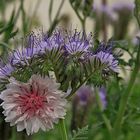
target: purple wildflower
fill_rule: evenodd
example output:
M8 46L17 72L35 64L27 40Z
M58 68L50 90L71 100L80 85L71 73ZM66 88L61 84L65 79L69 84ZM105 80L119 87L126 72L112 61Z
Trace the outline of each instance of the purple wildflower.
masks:
M132 12L135 6L133 2L127 2L120 0L122 1L119 1L115 2L112 6L112 10L115 11L122 11L127 10L131 12Z
M111 13L111 8L110 10L109 6L105 5L96 6L98 5L94 3L93 5L93 9L96 13L100 14L105 13L106 15L110 15Z
M105 87L101 87L99 90L99 95L102 102L103 108L105 108L107 104L106 97L106 88Z
M90 53L89 57L91 57L91 59L98 58L101 62L104 66L105 64L105 70L111 70L115 72L119 71L118 70L118 59L117 61L112 52L113 47L113 43L108 43L106 46L106 44L102 42L103 43L100 43L98 47L94 52Z
M60 34L61 32L57 30L55 30L51 36L45 35L41 36L41 39L40 36L35 36L37 35L31 34L27 39L27 45L13 51L13 53L11 55L10 60L12 65L18 65L20 64L24 66L25 65L29 65L30 60L32 60L32 59L37 57L47 52L45 51L47 50L51 50L53 48L59 48L57 47L62 46L63 41L64 42L61 34ZM38 37L40 38L37 38Z
M67 33L67 34L65 43L64 48L66 52L67 53L73 55L79 54L83 54L87 53L89 49L92 44L91 39L91 35L90 33L87 37L86 34L84 32L80 33L82 32L77 32L77 30L74 30L76 31L69 33L71 34Z
M28 48L23 48L15 50L13 52L11 56L11 64L13 65L20 64L24 65L28 65L30 63L28 61L32 58L34 57L36 52L34 50L36 49L32 48L30 48L26 47Z
M113 46L114 46L113 42L110 42L106 44L107 43L101 42L100 42L98 47L95 51L94 53L97 53L101 51L105 52L112 53Z
M10 61L12 65L21 65L26 66L24 65L29 65L32 59L37 57L43 54L46 54L46 51L50 51L53 49L63 49L66 53L70 54L83 53L88 51L90 44L91 40L91 36L85 37L87 36L83 33L75 31L75 32L71 34L67 33L66 36L63 31L63 30L58 29L60 30L55 30L50 36L47 34L43 34L42 32L41 36L36 36L33 34L30 35L27 39L27 44L25 47L14 50L12 54L11 53Z
M98 4L94 2L93 5L93 12L95 12L96 13L98 18L101 17L102 13L103 14L106 16L107 22L109 21L113 22L112 21L116 20L116 16L114 14L112 9L109 5L105 5L101 4L102 5L96 5Z
M140 32L134 37L133 37L131 41L133 45L138 46L140 42L139 40L140 36Z
M39 46L40 44L41 52L44 53L46 52L46 50L50 50L49 51L53 49L54 48L58 48L63 46L64 44L64 39L62 33L62 31L60 30L55 30L50 37L48 34L43 35L42 40L41 39Z
M30 38L27 38L27 46L25 47L21 47L13 51L10 57L10 61L12 65L16 65L20 64L24 66L25 65L29 65L29 61L33 58L34 58L40 54L41 50L41 48L39 47L37 38L33 35L32 34L28 37Z
M4 79L8 79L6 78L10 77L11 73L15 70L14 69L11 65L12 64L7 64L5 65L0 67L0 81Z
M87 86L84 86L80 87L81 88L77 91L78 99L79 97L79 102L81 105L85 105L89 102L92 92L92 91L91 87Z
M94 56L97 58L102 62L100 63L107 65L107 69L111 69L112 71L117 72L118 70L117 65L118 67L118 62L114 57L112 54L105 52L101 51L99 52Z

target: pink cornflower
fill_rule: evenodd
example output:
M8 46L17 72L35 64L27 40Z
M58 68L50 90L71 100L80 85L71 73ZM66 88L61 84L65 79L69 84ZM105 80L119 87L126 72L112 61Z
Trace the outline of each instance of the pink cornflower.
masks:
M5 121L10 122L10 126L17 125L17 131L21 131L25 128L28 135L38 132L40 128L44 131L48 130L53 128L53 123L57 123L60 118L64 119L65 113L66 115L66 111L65 107L67 102L65 98L62 96L64 95L59 89L58 91L59 86L60 85L53 80L48 77L43 78L39 75L33 75L30 79L28 83L25 83L17 81L14 78L10 78L10 82L6 87L8 88L2 92L0 96L0 97L3 101L4 102L0 105L4 108L3 114L6 116Z

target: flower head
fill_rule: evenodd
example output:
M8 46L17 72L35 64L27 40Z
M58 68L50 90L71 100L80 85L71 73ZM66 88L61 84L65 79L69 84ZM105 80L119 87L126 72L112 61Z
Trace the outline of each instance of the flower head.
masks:
M111 70L115 72L119 71L118 70L118 59L117 61L112 52L113 46L113 44L111 43L106 44L102 42L101 42L96 50L90 54L92 58L98 58L100 60L101 64L105 65L105 70Z
M96 2L96 0L93 4L93 9L92 7L93 11L94 12L96 12L94 13L98 16L95 16L99 19L97 20L102 20L102 15L105 14L103 15L107 18L105 18L107 23L114 21L116 18L116 17L113 12L112 8L108 5L100 4L99 6Z
M107 104L106 95L106 89L103 85L99 90L99 95L102 102L103 108L105 108Z
M45 53L47 49L48 51L49 49L49 51L55 48L57 49L63 46L64 42L63 34L61 33L64 33L60 30L55 30L51 35L50 37L48 34L44 34L43 33L42 38L39 45L40 45L40 46L42 53Z
M25 46L23 47L21 47L13 51L10 57L10 61L12 65L20 65L20 64L24 66L24 65L28 65L30 60L36 57L40 54L41 50L38 44L38 41L35 35L31 34L27 39L26 37L27 41L26 39L27 43L25 48Z
M0 81L4 80L2 79L7 79L11 74L14 70L14 68L10 65L12 64L7 63L9 64L7 64L3 66L4 65L0 66Z
M79 99L79 103L82 105L87 105L91 98L92 92L92 90L90 86L82 86L82 88L81 86L77 92L77 96Z
M48 130L53 128L53 123L57 123L60 118L62 118L63 119L66 113L65 107L66 103L66 99L62 97L63 95L60 90L58 90L59 86L60 85L48 77L44 78L38 75L33 75L30 79L28 83L24 83L14 80L16 79L11 78L6 90L5 90L1 93L0 97L3 101L2 106L4 110L3 113L6 116L5 121L10 122L10 126L17 125L17 131L21 131L24 129L26 129L28 135L31 134L35 133L41 128L43 131Z
M112 54L101 51L99 52L94 56L97 58L101 61L101 63L106 65L107 66L106 69L107 71L109 69L115 72L119 71L118 70L118 62L114 57Z
M64 48L66 52L67 53L73 55L78 54L76 53L85 54L87 52L88 52L89 49L92 44L91 39L91 38L92 37L90 33L89 36L85 36L87 35L83 32L84 33L80 32L76 32L78 31L76 29L75 32L67 33L66 39L65 43Z

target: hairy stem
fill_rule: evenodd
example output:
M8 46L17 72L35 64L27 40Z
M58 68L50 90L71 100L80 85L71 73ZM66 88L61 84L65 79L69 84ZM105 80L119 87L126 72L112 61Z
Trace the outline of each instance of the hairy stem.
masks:
M70 99L81 86L89 79L85 79L85 81L84 79L82 83L81 81L81 83L78 87L71 91L71 92L66 98L67 100L71 100Z
M52 23L52 12L53 4L54 0L50 0L49 11L49 18L50 26Z
M120 131L123 118L123 114L124 115L128 100L131 95L131 92L135 82L137 75L139 71L140 57L140 46L139 46L137 55L135 63L135 66L133 71L131 75L131 77L127 87L122 96L120 103L119 110L117 116L117 118L114 124L114 128L113 132L114 138L118 138L116 137L118 136Z

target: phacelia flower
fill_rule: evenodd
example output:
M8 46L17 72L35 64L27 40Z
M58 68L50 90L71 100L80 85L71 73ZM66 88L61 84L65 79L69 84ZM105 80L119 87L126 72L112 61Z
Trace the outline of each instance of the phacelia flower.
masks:
M21 47L17 49L12 52L10 57L10 61L12 65L19 65L21 64L22 66L27 65L29 65L29 61L34 58L38 56L40 54L41 50L40 46L39 48L37 37L36 39L35 35L31 34L27 39L27 43L25 48L25 46L23 47Z
M44 34L40 32L40 34L36 35L35 33L30 35L25 40L25 47L23 44L23 47L18 47L20 48L16 49L11 53L10 60L11 65L23 65L21 66L29 65L32 59L39 57L47 52L45 51L48 50L52 50L54 48L58 48L63 46L61 45L65 43L64 42L63 36L62 36L60 31L59 30L55 30L50 37L48 34Z
M116 20L116 15L114 15L113 11L111 7L112 6L101 4L99 5L97 2L99 1L94 1L93 4L92 8L94 13L96 14L96 18L99 20L101 20L100 22L102 22L102 17L103 14L105 17L106 22L109 23L115 20Z
M106 95L106 88L102 86L99 90L99 95L102 102L103 108L105 108L107 104Z
M132 12L135 6L134 3L129 1L130 2L120 1L121 0L118 1L113 4L112 5L112 9L115 11L122 11L125 10L123 11L127 10L128 12Z
M119 71L118 70L118 62L114 57L112 54L105 52L101 51L99 52L94 56L97 58L101 61L101 63L106 65L107 66L106 69L108 70L109 69L115 72Z
M108 71L110 70L116 72L118 71L118 61L115 57L112 52L113 52L113 43L109 43L105 44L106 43L101 42L97 48L97 49L90 53L89 52L89 56L86 57L89 57L91 59L98 58L100 60L101 64L105 66L105 70Z
M65 48L66 53L73 55L80 54L78 53L83 54L85 54L87 51L88 53L88 51L92 44L92 40L91 39L92 35L90 34L89 36L85 36L87 35L83 32L84 33L80 32L77 32L75 29L75 32L67 33L67 35L65 41L64 50Z
M79 100L79 103L82 105L87 105L91 98L92 92L92 90L90 86L82 86L82 88L81 86L77 92L77 96Z
M24 66L24 65L28 65L30 60L36 55L34 55L35 51L34 53L34 48L30 48L28 47L26 48L20 48L16 50L13 51L11 58L11 63L12 65L16 65L20 64Z
M6 116L5 121L10 122L10 126L17 125L17 131L21 131L25 128L28 135L38 132L40 128L44 131L48 130L53 128L53 123L57 123L60 118L64 119L64 117L66 113L65 107L66 103L66 99L63 98L63 94L59 89L58 91L59 86L60 85L48 77L44 78L38 75L33 75L30 79L28 83L24 83L14 80L16 79L10 78L10 82L6 87L8 88L2 92L0 96L0 97L3 101L4 102L0 105L4 108L3 114Z
M61 30L56 30L49 36L48 34L44 34L43 33L42 38L39 45L40 45L41 51L43 53L45 53L48 49L49 51L55 48L57 49L63 46L64 42L63 33Z
M4 65L0 66L0 81L3 81L1 80L6 79L11 76L11 74L14 70L14 68L10 65L12 64L7 63L9 64L7 64L3 66Z

